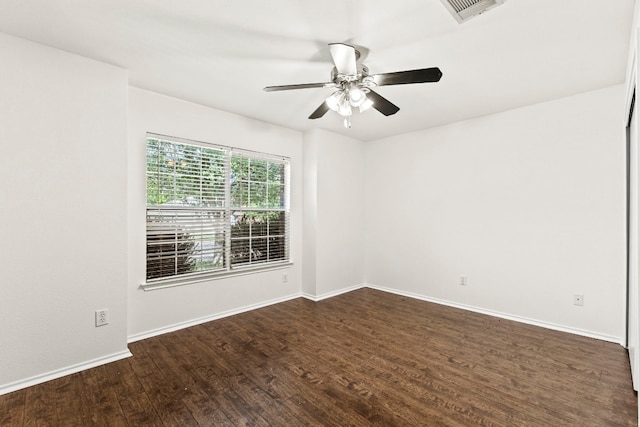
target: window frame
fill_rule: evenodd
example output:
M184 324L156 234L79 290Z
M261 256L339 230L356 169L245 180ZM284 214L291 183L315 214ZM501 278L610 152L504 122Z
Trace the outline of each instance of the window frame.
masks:
M183 285L241 275L253 274L266 271L287 268L292 264L290 250L290 191L290 161L289 157L183 138L147 132L145 138L145 281L140 285L143 290L150 290ZM224 158L224 206L212 206L205 209L201 206L173 208L166 206L162 208L162 204L150 205L148 196L149 156L149 141L153 139L179 145L222 151ZM155 211L157 219L160 211L175 212L189 212L193 215L201 210L224 211L224 228L222 232L224 237L223 264L221 268L177 274L162 277L148 278L150 237L155 235L149 231L150 217ZM233 206L232 199L232 168L231 163L233 158L245 158L251 161L263 161L269 164L283 164L282 193L279 207ZM268 260L270 253L267 245L267 260L254 262L234 264L232 258L232 225L234 215L238 217L238 212L260 212L264 213L279 212L278 216L283 216L283 221L278 226L284 228L282 235L270 235L268 229L264 237L249 234L247 238L250 241L263 239L268 243L271 238L283 238L282 259ZM169 223L161 221L155 226ZM265 182L268 190L268 176ZM178 257L177 251L173 256Z

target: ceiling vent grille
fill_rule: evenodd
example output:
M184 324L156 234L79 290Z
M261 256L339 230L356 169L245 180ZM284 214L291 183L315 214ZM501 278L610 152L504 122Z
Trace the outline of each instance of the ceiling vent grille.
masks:
M444 5L459 23L462 23L494 7L504 3L505 0L441 0Z

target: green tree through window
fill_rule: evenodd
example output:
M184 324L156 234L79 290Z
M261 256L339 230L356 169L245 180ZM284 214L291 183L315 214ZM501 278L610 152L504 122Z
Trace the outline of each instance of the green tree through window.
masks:
M238 155L231 157L231 176L230 180L232 213L231 228L231 261L232 265L264 263L274 259L281 259L285 256L286 240L286 226L287 218L284 211L285 203L285 196L286 176L284 164L271 162L263 159L257 159Z
M288 262L288 159L219 146L214 146L149 136L147 142L147 281L187 275L224 273L234 269Z

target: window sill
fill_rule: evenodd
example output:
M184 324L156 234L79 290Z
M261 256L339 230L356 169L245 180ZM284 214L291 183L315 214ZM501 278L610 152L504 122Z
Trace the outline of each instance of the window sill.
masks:
M216 273L204 274L200 275L147 282L141 284L139 288L145 291L149 291L180 286L203 282L222 279L239 276L256 274L258 273L289 268L293 265L293 262L289 261L276 264L271 264L267 266L251 267L239 268L235 270Z

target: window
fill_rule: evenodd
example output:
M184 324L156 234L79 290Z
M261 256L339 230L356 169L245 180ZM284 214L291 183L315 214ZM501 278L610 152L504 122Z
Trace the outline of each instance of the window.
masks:
M146 150L147 219L146 270L147 283L187 278L218 275L289 263L289 229L288 186L289 162L287 158L157 135L148 134Z

